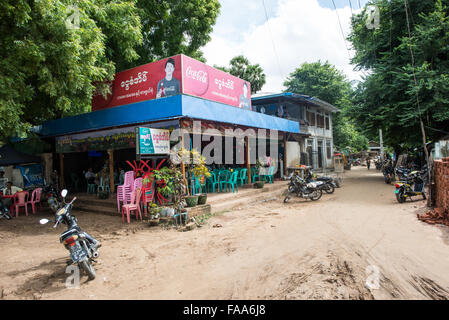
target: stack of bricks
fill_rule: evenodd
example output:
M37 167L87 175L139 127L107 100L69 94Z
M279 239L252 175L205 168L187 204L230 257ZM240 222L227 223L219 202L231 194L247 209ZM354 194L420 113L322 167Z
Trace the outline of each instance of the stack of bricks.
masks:
M434 165L435 195L435 208L434 212L430 211L423 215L418 215L419 219L425 222L433 224L444 224L449 226L449 156L440 160L434 161Z
M449 156L440 160L434 161L434 175L436 192L435 201L436 208L440 208L446 210L444 211L449 211Z

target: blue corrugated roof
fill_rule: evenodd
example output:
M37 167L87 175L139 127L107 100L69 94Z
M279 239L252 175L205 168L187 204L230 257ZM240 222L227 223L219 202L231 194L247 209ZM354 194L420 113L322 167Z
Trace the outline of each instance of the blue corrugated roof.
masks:
M40 134L45 137L49 137L107 128L169 119L187 117L195 119L207 120L234 124L251 127L275 130L294 133L299 133L299 123L292 121L243 109L212 101L186 95L177 95L175 96L152 100L111 108L46 122L42 126Z

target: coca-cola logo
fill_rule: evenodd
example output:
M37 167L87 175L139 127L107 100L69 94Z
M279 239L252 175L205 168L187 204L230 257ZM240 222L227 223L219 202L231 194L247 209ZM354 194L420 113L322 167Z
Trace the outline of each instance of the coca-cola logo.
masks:
M205 65L195 63L195 65L189 65L185 70L185 81L188 88L194 95L200 96L206 93L208 89L209 83L208 73Z

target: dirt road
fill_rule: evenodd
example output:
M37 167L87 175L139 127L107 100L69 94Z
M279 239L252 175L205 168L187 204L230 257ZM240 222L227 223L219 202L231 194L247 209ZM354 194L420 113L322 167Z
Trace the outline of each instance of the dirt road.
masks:
M38 224L38 220L49 215L43 214L15 219L11 221L0 220L0 250L1 254L0 297L4 299L445 299L449 298L449 228L427 225L417 220L416 213L424 204L422 200L400 204L394 198L393 187L384 183L381 173L360 166L346 173L342 188L316 202L294 199L287 205L280 199L249 204L245 207L213 217L203 227L187 232L177 232L134 222L130 226L123 225L119 217L77 213L80 225L103 242L95 280L90 282L83 278L79 289L66 289L65 262L68 252L57 242L60 231ZM218 223L223 227L213 228Z

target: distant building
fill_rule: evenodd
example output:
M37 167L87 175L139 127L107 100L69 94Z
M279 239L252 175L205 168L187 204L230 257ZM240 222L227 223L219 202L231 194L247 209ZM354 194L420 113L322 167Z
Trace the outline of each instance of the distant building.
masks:
M334 145L332 130L332 121L331 114L340 111L336 107L326 102L310 96L287 92L289 93L260 93L252 96L252 109L254 111L298 122L300 130L298 134L290 132L287 136L287 149L286 153L287 161L287 166L294 166L298 164L310 165L316 169L332 167L332 157Z

